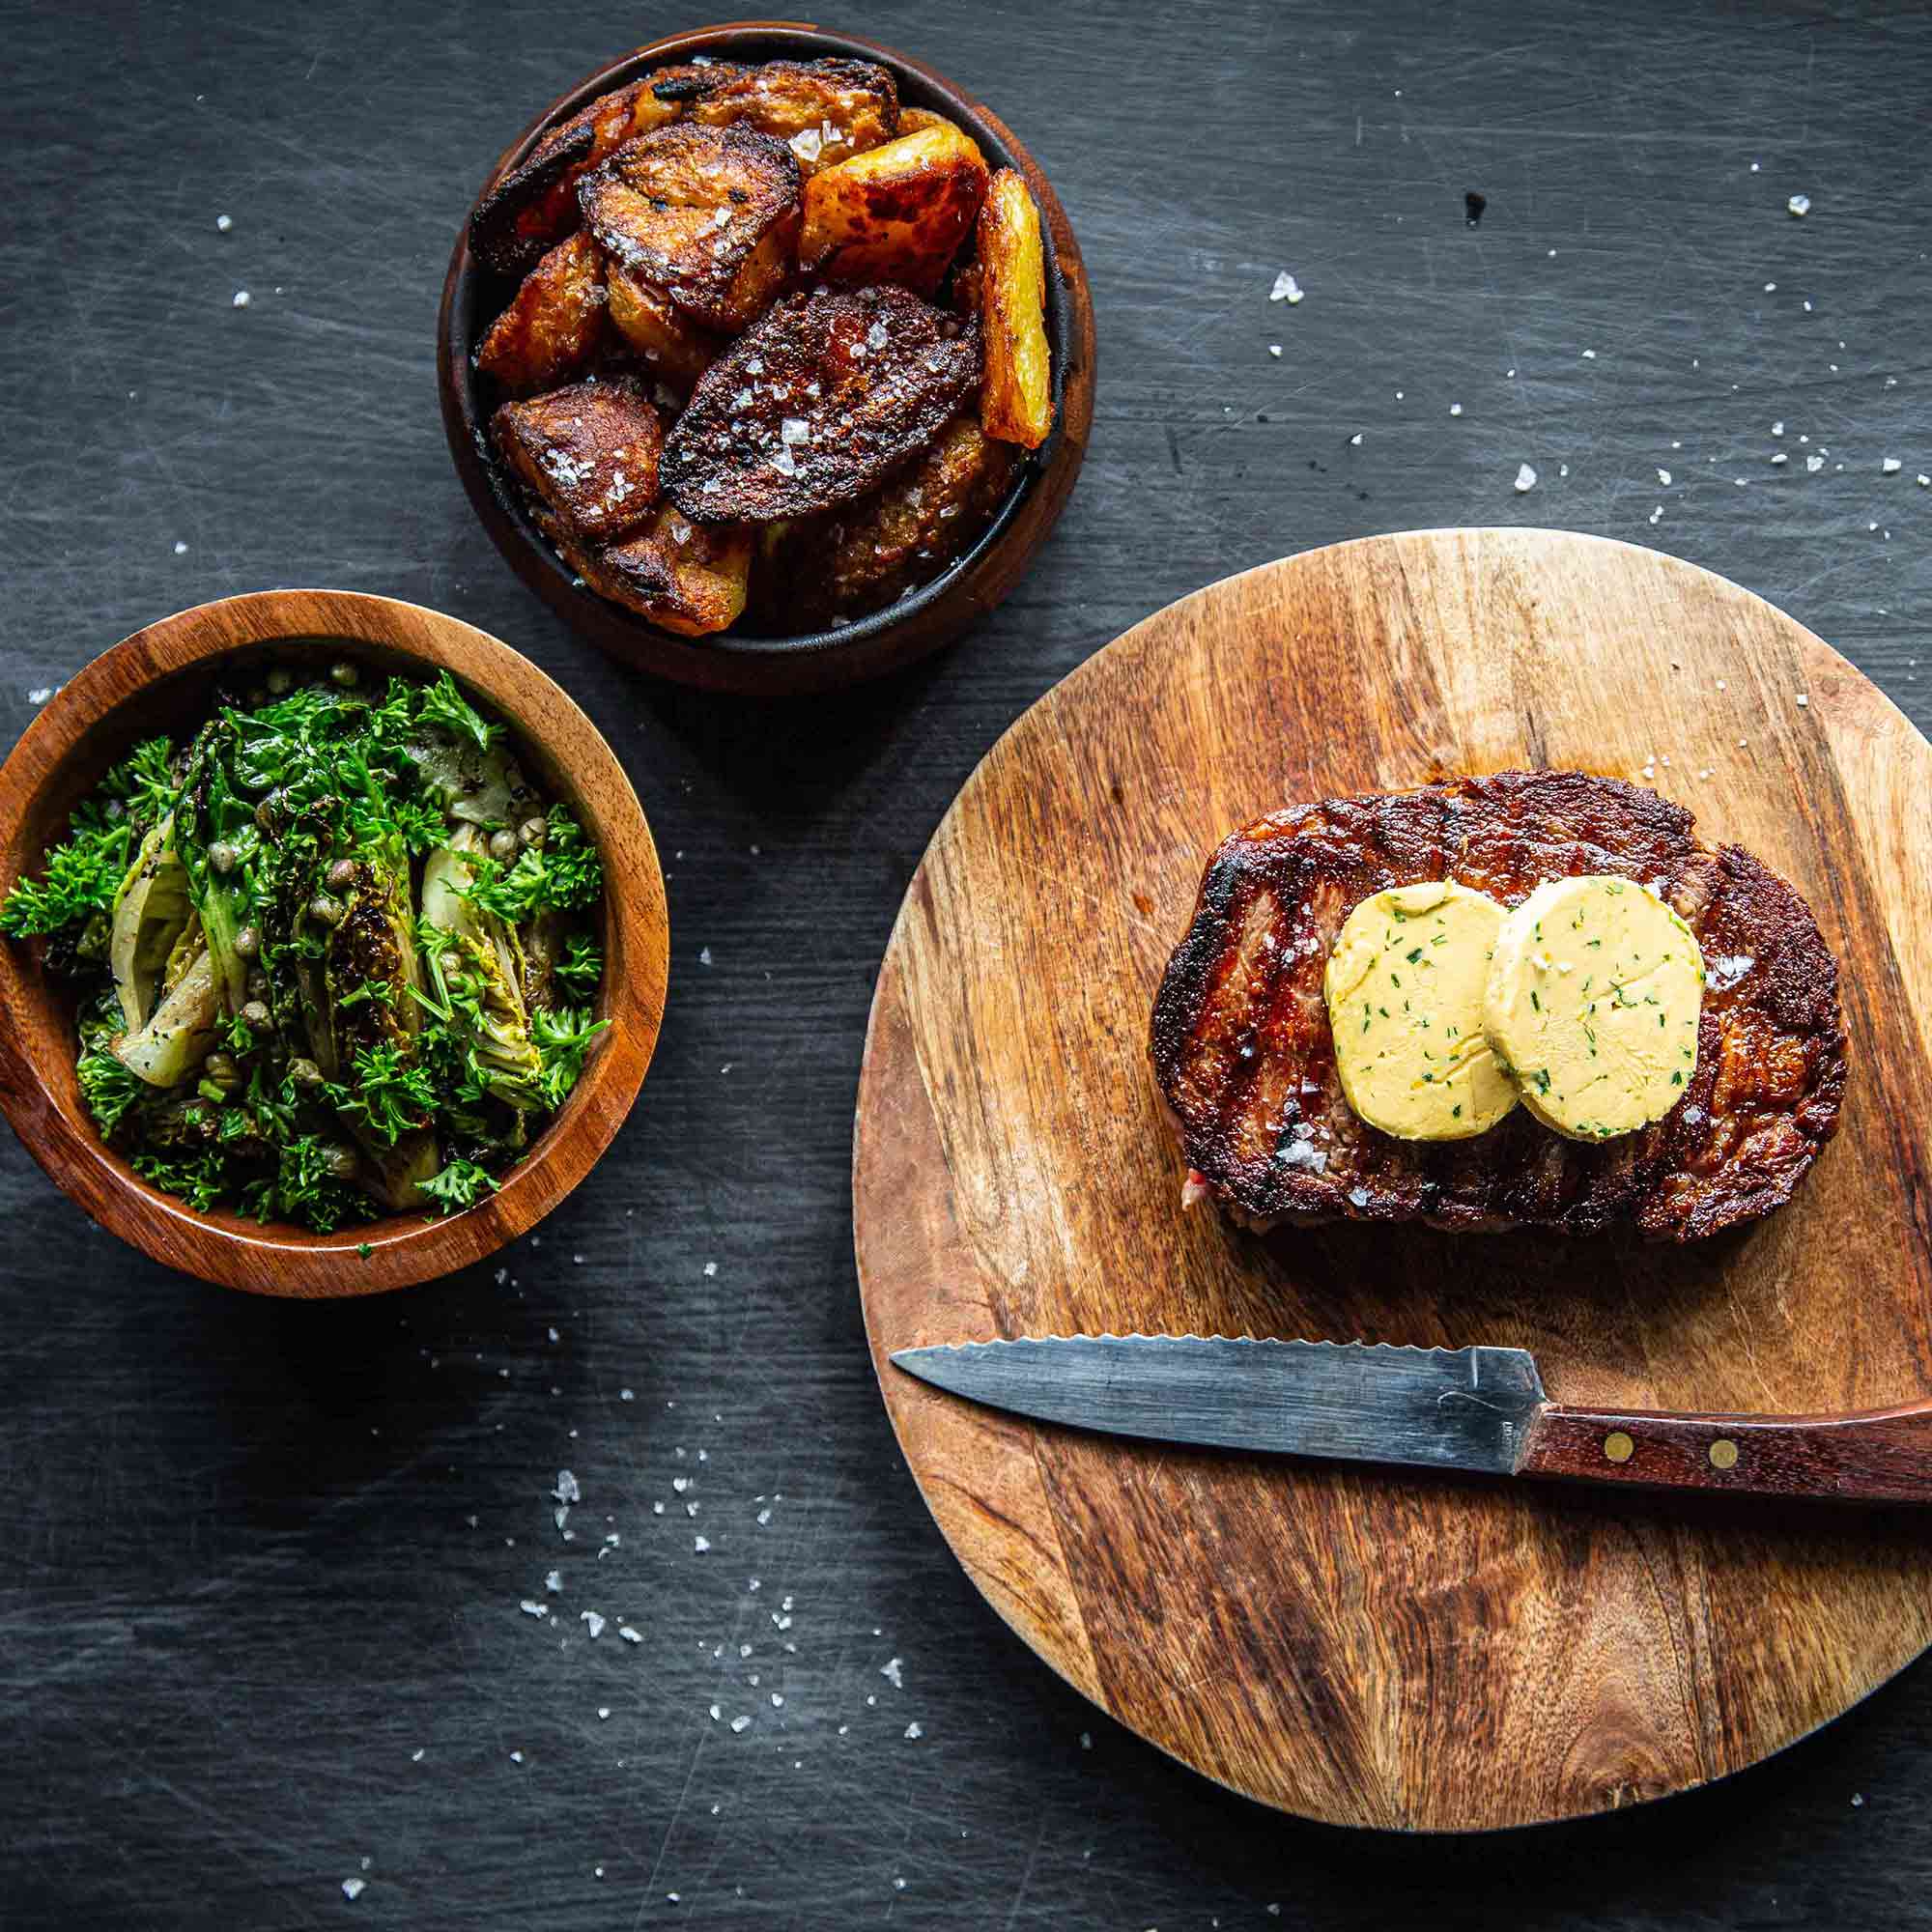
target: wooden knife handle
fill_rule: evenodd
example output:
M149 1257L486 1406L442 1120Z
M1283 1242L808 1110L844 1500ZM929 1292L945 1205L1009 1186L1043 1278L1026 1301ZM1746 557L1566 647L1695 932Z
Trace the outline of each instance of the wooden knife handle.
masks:
M1580 1479L1603 1483L1856 1501L1932 1504L1932 1399L1889 1409L1821 1415L1692 1414L1652 1411L1624 1412L1547 1405L1532 1414L1516 1472L1527 1476Z

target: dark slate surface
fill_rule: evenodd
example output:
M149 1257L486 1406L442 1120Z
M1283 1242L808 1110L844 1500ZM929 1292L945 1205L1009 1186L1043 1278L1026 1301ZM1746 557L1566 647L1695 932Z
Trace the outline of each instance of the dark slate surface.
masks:
M1099 1718L1023 1651L957 1572L895 1457L860 1344L846 1195L851 1105L873 968L922 844L971 764L1024 705L1113 634L1199 583L1293 550L1390 527L1541 522L1656 544L1752 585L1842 647L1926 725L1919 633L1932 585L1926 207L1932 17L1893 6L1139 6L876 7L844 23L920 52L995 103L1057 180L1093 271L1103 374L1089 469L1057 538L999 617L944 661L871 693L778 711L639 686L600 661L522 590L474 527L446 459L432 388L433 310L454 227L497 150L536 108L614 50L687 20L636 5L10 5L0 386L6 736L90 654L154 616L231 591L311 582L393 593L451 611L524 648L579 695L632 770L667 855L676 947L669 1022L642 1104L595 1176L507 1264L359 1307L264 1306L163 1273L84 1223L12 1143L1 1149L0 1820L5 1924L183 1926L1230 1927L1512 1923L1623 1928L1923 1923L1932 1858L1932 1678L1922 1666L1823 1735L1730 1785L1609 1822L1474 1842L1404 1842L1306 1827L1230 1800ZM549 1493L563 1466L582 1485L575 1542L558 1540ZM555 1627L520 1611L558 1568ZM1283 266L1308 290L1296 308L1265 298Z

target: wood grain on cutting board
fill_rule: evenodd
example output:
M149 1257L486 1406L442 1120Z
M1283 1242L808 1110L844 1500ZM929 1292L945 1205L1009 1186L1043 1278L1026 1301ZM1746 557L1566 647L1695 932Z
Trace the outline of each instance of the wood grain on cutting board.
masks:
M940 1526L993 1605L1047 1661L1128 1725L1207 1774L1262 1801L1330 1821L1431 1830L1498 1827L1598 1810L1697 1784L1756 1760L1837 1714L1932 1642L1932 1540L1908 1516L1621 1495L1177 1450L1033 1426L920 1386L883 1364L893 1348L1019 1334L1138 1329L1531 1348L1557 1401L1700 1409L1827 1410L1876 1406L1932 1389L1925 1129L1932 1113L1932 914L1926 852L1932 749L1858 671L1792 620L1733 584L1651 552L1566 533L1489 529L1376 538L1312 553L1218 583L1142 623L1046 696L995 746L947 816L909 892L877 990L854 1155L856 1238L868 1327L893 1422ZM1343 1225L1259 1240L1178 1205L1182 1173L1145 1064L1147 1009L1209 853L1226 831L1282 804L1524 764L1586 768L1649 782L1691 808L1706 841L1745 843L1804 892L1840 961L1853 1069L1840 1131L1791 1207L1753 1231L1690 1250Z

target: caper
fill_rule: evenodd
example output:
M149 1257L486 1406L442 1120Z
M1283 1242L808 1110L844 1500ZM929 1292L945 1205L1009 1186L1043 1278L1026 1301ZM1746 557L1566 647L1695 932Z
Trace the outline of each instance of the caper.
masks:
M237 863L238 855L234 846L226 840L216 840L209 846L208 853L210 864L216 872L225 875L233 870Z
M216 1049L208 1056L204 1064L204 1076L225 1092L240 1084L240 1068L232 1053L224 1049Z
M271 1023L271 1011L266 1003L258 999L251 999L242 1006L241 1016L252 1030L259 1032L267 1029Z
M489 843L489 850L492 857L499 861L507 861L513 859L519 851L519 836L505 828L492 834Z
M324 1078L321 1068L315 1061L306 1057L298 1057L290 1061L288 1070L290 1076L298 1087L312 1088L322 1084Z
M523 822L519 830L519 837L523 844L529 846L538 846L542 844L547 831L547 821L541 816L532 816Z
M264 832L270 832L274 830L279 811L280 793L272 791L258 804L254 814L256 826Z
M283 667L278 667L269 671L266 679L267 689L272 696L279 696L285 695L293 688L294 680L293 673Z
M232 943L234 952L242 958L256 957L260 948L260 935L258 929L251 924L242 927L237 932Z
M246 991L251 999L267 1000L270 989L270 983L267 975L260 968L253 968L247 973L245 981Z
M336 1143L325 1149L323 1157L326 1170L334 1178L345 1180L354 1179L359 1164L354 1149Z
M308 907L309 916L317 923L332 926L340 923L344 915L344 909L339 901L323 894L318 894L311 900Z
M346 857L333 862L326 875L327 883L334 891L344 891L355 885L358 874L358 867L355 861Z
M359 671L354 664L343 659L331 666L328 674L332 682L342 689L354 688L359 680Z

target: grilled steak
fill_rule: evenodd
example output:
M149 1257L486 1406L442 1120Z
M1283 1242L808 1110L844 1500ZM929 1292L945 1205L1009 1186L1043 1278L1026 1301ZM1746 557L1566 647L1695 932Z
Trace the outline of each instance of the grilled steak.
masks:
M1208 1193L1236 1220L1258 1227L1347 1217L1478 1231L1531 1226L1581 1235L1631 1225L1652 1239L1695 1240L1768 1213L1787 1200L1836 1125L1847 1069L1835 964L1805 903L1787 883L1740 847L1702 847L1683 808L1622 781L1568 772L1508 772L1395 794L1338 799L1272 813L1227 838L1208 866L1190 928L1171 958L1153 1006L1151 1045L1154 1072L1190 1169L1187 1198ZM1707 963L1695 1074L1680 1102L1661 1122L1608 1143L1585 1144L1552 1134L1520 1107L1488 1134L1455 1143L1408 1143L1372 1129L1349 1108L1337 1077L1322 979L1336 934L1352 907L1382 888L1447 877L1515 906L1541 881L1574 874L1619 874L1655 888L1693 928Z

